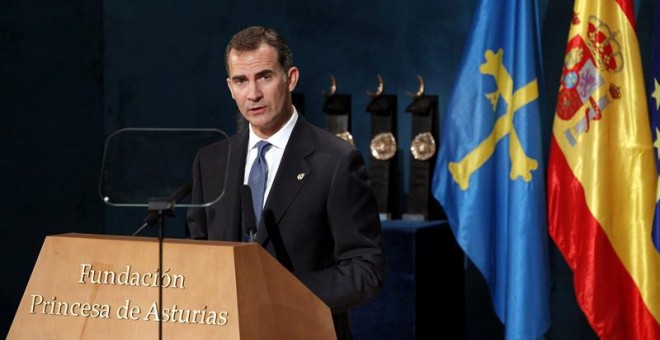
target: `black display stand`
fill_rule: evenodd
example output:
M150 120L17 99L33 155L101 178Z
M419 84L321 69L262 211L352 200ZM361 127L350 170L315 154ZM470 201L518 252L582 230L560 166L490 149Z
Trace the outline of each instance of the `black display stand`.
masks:
M393 95L382 95L382 85L380 85L378 93L369 95L373 98L365 110L371 113L371 138L370 149L371 155L370 170L373 186L373 190L377 200L381 220L399 219L400 215L399 202L399 181L400 175L398 163L398 156L396 139L397 133L397 97Z
M325 129L352 144L355 145L355 142L351 133L351 95L337 94L337 85L335 77L331 75L331 87L329 91L323 91L323 93L326 98L322 110L326 113L325 118Z
M395 220L382 222L383 238L383 248L387 257L384 284L380 293L368 302L350 310L350 317L355 339L381 340L400 339L466 339L466 283L464 265L466 260L461 249L456 242L451 229L446 221L411 221ZM489 301L486 295L483 301Z
M419 92L413 99L410 105L406 108L406 112L410 112L412 117L411 150L409 181L409 192L406 211L401 218L405 220L432 220L444 218L444 212L438 201L432 196L431 187L437 155L438 143L435 139L438 134L438 97L434 95L425 95Z

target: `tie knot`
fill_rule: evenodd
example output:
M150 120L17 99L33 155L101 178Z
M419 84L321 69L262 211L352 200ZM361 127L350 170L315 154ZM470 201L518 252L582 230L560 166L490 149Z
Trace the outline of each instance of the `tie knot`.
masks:
M270 146L272 146L273 145L268 142L263 140L260 140L256 145L258 149L258 155L259 157L263 157L263 156Z

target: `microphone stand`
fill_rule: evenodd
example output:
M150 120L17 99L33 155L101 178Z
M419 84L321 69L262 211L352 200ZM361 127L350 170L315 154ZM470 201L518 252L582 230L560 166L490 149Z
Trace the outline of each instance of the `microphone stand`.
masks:
M160 276L158 287L158 318L159 330L158 332L159 340L162 340L162 276L163 278L162 268L164 224L164 217L174 217L175 203L179 202L189 195L192 189L192 184L188 182L182 185L178 190L169 197L153 197L148 199L148 215L144 220L144 224L132 235L134 236L147 226L157 224L158 228L158 272Z
M162 340L162 297L163 293L162 276L164 226L164 217L174 217L174 199L159 197L157 198L153 198L149 200L149 214L158 216L156 223L158 227L158 271L160 278L158 281L158 339ZM142 228L139 229L138 232L146 226L151 224L146 221Z

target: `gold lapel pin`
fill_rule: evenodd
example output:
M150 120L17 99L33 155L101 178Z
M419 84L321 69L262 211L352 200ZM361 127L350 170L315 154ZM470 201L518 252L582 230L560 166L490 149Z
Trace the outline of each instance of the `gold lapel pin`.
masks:
M299 181L303 179L305 175L305 173L301 173L297 175L297 178Z

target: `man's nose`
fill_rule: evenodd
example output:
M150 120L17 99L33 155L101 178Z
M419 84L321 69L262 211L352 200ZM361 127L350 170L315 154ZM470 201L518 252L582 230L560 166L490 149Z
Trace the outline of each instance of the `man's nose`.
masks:
M260 87L257 82L255 82L250 85L248 92L248 99L252 101L257 101L261 99L263 95L261 90Z

